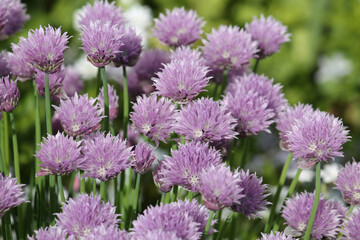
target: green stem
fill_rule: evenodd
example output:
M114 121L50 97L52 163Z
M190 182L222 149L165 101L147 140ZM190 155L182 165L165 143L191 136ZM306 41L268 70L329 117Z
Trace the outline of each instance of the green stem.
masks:
M82 178L83 173L84 174L82 170L80 173L80 193L85 193L85 178Z
M257 58L254 66L253 71L255 74L257 71L257 70L259 63L260 60L258 59Z
M173 190L173 192L171 198L171 202L172 202L176 201L178 193L178 185L174 185Z
M49 84L49 74L47 73L45 73L45 107L46 121L46 125L47 133L51 135L52 135L52 123L51 112L51 108Z
M134 194L132 200L133 206L133 210L136 214L138 202L139 197L140 185L141 178L141 174L138 174L137 172L136 177L136 182Z
M65 202L65 198L62 182L62 178L61 176L57 176L58 191L60 192L61 202Z
M216 98L213 100L218 100L223 93L224 93L227 83L228 70L224 70L223 74L223 78L222 79L220 92L217 95L216 93Z
M232 220L234 214L232 211L228 216L224 223L220 226L217 238L215 239L217 240L224 239L222 238L226 228L231 220Z
M104 131L107 132L109 131L110 122L109 115L109 102L108 87L106 73L105 67L101 67L100 69L102 81L103 81L104 95L104 117L105 115L104 122Z
M219 84L216 80L216 82L215 85L216 83L213 93L213 99L215 100L217 96L217 92L219 87Z
M127 137L127 132L129 117L129 101L128 88L127 75L126 70L126 66L123 66L123 133L124 131L123 139L126 139Z
M15 122L14 117L12 112L10 112L9 115L10 115L10 119L12 130L12 137L13 149L14 167L15 171L15 175L17 179L17 183L21 183L20 168L19 154L17 137L16 130Z
M320 198L321 176L320 178L321 166L321 162L318 162L316 168L316 175L315 194L314 201L311 213L308 222L306 230L304 237L304 240L309 240L310 238L311 232L315 218L318 207L319 202Z
M98 96L100 92L101 84L101 71L100 69L102 68L98 68L96 82L96 96Z
M92 182L92 191L94 197L96 194L97 187L96 184L96 179L93 179Z
M208 233L211 225L212 219L214 215L214 211L209 211L209 217L204 231L202 239L207 239Z
M100 192L101 198L105 201L107 200L106 195L106 182L102 181L101 180L100 188Z
M243 169L246 164L246 155L249 147L250 141L249 137L245 137L247 138L244 138L242 143L240 156L239 159L239 167Z
M9 127L8 114L7 112L3 112L4 126L4 147L5 151L4 157L5 155L4 162L4 169L5 175L9 175L10 169L9 165L10 159L10 155L9 150L10 152L9 141Z
M186 198L190 201L192 201L194 197L194 193L192 191L188 191Z
M343 233L343 231L348 220L355 206L354 205L350 205L350 207L348 211L345 219L343 224L342 225L341 230L337 238L338 239L342 239Z
M236 151L236 147L238 142L238 138L234 139L233 139L231 148L230 149L227 159L227 163L231 168L231 165L233 161L234 156Z
M2 226L3 224L5 229L4 234L6 236L5 239L8 240L12 240L12 232L10 216L10 212L8 212L4 215L6 216L3 216L2 221Z
M297 184L299 177L302 171L302 169L298 169L295 176L290 185L288 192L287 197L290 197L293 193Z
M287 173L291 163L292 157L293 154L290 152L286 161L283 167L280 177L276 193L275 192L274 198L272 203L272 207L270 213L270 215L267 222L265 226L265 231L263 232L267 233L269 232L272 226L274 217L276 213L276 210L277 204L279 200L280 194L285 182Z
M238 217L237 213L234 213L231 221L231 229L230 233L229 240L234 240L235 238L236 231L237 227L236 229L237 217Z

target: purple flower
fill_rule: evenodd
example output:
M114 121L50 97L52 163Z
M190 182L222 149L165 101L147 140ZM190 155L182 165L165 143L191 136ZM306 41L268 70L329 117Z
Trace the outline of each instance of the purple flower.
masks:
M137 102L133 106L134 111L130 113L130 118L137 130L143 134L149 137L158 144L160 140L161 141L166 143L165 139L169 137L172 130L172 125L174 118L175 110L175 106L170 100L163 98L159 98L155 95L147 96L143 95L142 97L137 97Z
M265 210L269 202L266 201L266 197L270 195L266 191L268 186L262 183L262 178L258 178L255 174L250 174L248 169L246 172L244 170L240 169L239 173L240 177L240 182L238 186L243 189L241 193L245 196L240 200L240 203L236 203L231 206L232 210L236 212L240 212L245 215L250 219L251 218L260 217L259 212Z
M164 182L165 178L165 176L163 173L165 169L165 164L164 166L163 161L160 161L155 167L152 173L153 174L153 178L154 184L158 187L161 192L165 193L169 192L172 188L172 185L168 182Z
M176 232L170 231L166 231L161 229L158 229L154 230L150 230L138 235L136 239L137 240L147 240L151 239L162 240L182 240L182 238L178 237L177 236Z
M312 208L314 200L314 193L305 193L297 194L297 195L285 201L285 206L283 210L282 215L285 220L287 225L295 230L298 234L302 235L305 233L308 221ZM336 238L338 232L341 226L339 225L340 217L336 209L334 209L332 204L331 204L322 197L321 196L319 203L317 211L311 232L311 236L316 239L331 238Z
M11 71L11 70L8 64L9 52L8 52L4 50L0 52L0 77L4 77L5 76L10 75Z
M202 98L193 101L186 105L182 107L180 112L176 116L176 121L174 124L174 131L180 135L184 135L186 139L191 140L198 140L208 142L218 141L224 139L231 139L235 138L236 132L234 131L236 124L236 120L232 117L230 112L226 113L225 107L219 105L219 102L213 100L208 98Z
M149 171L152 165L156 158L152 153L154 149L151 145L144 142L142 142L135 147L133 163L133 170L139 174L144 174Z
M108 88L109 106L109 119L112 120L116 119L118 114L119 100L119 98L115 89L109 84L108 83ZM98 99L102 110L104 107L104 87L102 87L99 94Z
M71 136L78 136L90 134L100 128L100 122L103 117L102 112L95 100L97 99L89 98L87 94L83 95L78 95L76 92L74 96L64 101L62 99L60 102L60 106L54 106L58 115L65 132Z
M7 77L1 77L0 80L0 102L2 102L2 110L6 112L10 112L13 111L18 104L20 96L20 93L18 88L17 87L17 81L14 81L10 80L9 76L5 76Z
M208 85L209 77L207 77L208 69L204 66L190 59L186 60L176 60L164 65L164 67L161 71L157 73L157 77L153 79L157 94L170 98L179 103L187 103L195 98L201 91L206 91L204 88Z
M189 60L193 61L200 65L205 65L205 62L201 55L201 52L197 49L192 49L188 46L182 46L177 48L176 49L175 51L171 50L170 49L171 53L170 57L171 61L175 61L176 60L180 61L184 60L188 61Z
M344 230L342 230L343 235L344 235L342 239L345 240L359 240L360 232L360 211L353 212L350 216L349 220L345 222L344 226Z
M120 48L118 53L116 54L114 59L113 60L115 66L134 66L138 60L142 50L141 39L139 35L137 35L135 29L134 29L130 27L123 27L119 30L122 35L121 42L123 43Z
M195 11L191 10L187 11L182 7L180 8L175 8L171 11L168 9L166 9L166 15L161 13L158 19L153 20L155 21L154 36L158 38L161 42L170 46L177 47L183 45L189 45L199 39L202 32L202 28L205 24Z
M189 142L184 145L180 144L177 150L171 150L171 156L165 156L165 160L163 162L164 166L161 170L163 176L162 180L164 184L170 186L175 185L179 185L191 191L196 192L198 191L201 184L199 175L201 174L202 170L206 170L212 166L216 166L220 164L222 160L220 153L212 147L209 148L208 143L194 142Z
M207 66L209 66L211 70L217 70L221 71L228 70L236 70L241 69L245 66L250 65L250 59L256 56L257 50L257 43L251 40L251 35L246 32L242 29L241 30L236 26L225 26L221 25L218 30L213 29L211 34L207 34L207 40L203 40L204 45L203 50L203 56L205 60Z
M354 161L355 162L350 163L348 162L345 166L345 168L342 168L339 172L338 176L335 182L336 187L334 188L340 191L341 191L344 201L350 204L351 205L360 205L360 164Z
M75 171L82 162L83 161L82 156L80 149L81 142L77 142L70 137L66 136L62 133L58 133L54 136L49 134L47 138L48 139L44 138L44 142L40 144L40 150L37 151L35 156L43 163L39 165L44 169L40 169L36 176L51 175L64 175Z
M130 239L127 232L124 230L120 230L119 228L111 226L112 227L106 227L103 225L94 228L91 233L87 236L86 237L87 240L130 240Z
M41 25L39 29L33 30L28 31L28 38L26 39L22 37L20 39L19 46L24 49L22 50L25 57L28 62L38 69L44 72L49 73L53 73L59 71L64 60L64 52L68 47L66 46L68 42L69 38L66 32L63 34L61 34L61 28L55 29L49 25L48 27L43 28Z
M146 236L148 231L154 231L160 229L166 232L175 232L177 237L181 239L196 240L200 238L201 234L199 230L199 223L195 222L191 216L184 211L180 211L178 207L174 207L170 205L165 205L161 204L154 207L151 206L146 209L142 215L139 215L137 219L133 221L133 225L132 234L133 239L137 239Z
M262 237L261 239L257 239L260 240L296 240L291 236L287 236L283 233L281 232L277 232L273 233L273 232L269 234L267 234L261 233Z
M5 215L8 210L17 206L21 204L26 201L24 197L25 193L23 192L22 188L25 184L17 184L17 179L10 176L6 176L4 177L1 172L0 175L0 200L1 198L0 205L0 218L1 218Z
M25 53L26 49L16 44L11 43L12 50L13 52L8 54L8 65L10 68L12 74L18 77L18 79L22 82L26 80L33 79L35 74L35 67L27 61Z
M225 207L230 207L234 204L239 204L244 195L242 195L242 190L243 190L240 186L240 176L238 172L233 172L224 164L216 166L211 166L210 168L204 169L200 175L200 182L199 191L202 195L202 198L205 206L209 209L214 211L219 210Z
M103 67L111 62L114 58L116 54L120 52L119 48L120 49L123 44L122 41L122 36L119 29L118 25L112 25L110 21L98 20L90 23L89 27L85 25L81 27L83 31L81 40L83 45L82 49L86 52L88 61L92 63L95 67Z
M57 96L61 94L62 92L62 83L64 79L64 74L65 74L63 70L58 71L52 74L49 74L49 84L50 96ZM38 95L45 96L45 72L36 69L35 81L36 81Z
M276 120L276 128L278 129L281 140L282 141L281 146L282 146L286 149L288 149L288 140L287 135L289 131L291 131L292 127L296 120L303 118L303 116L314 113L314 111L311 105L298 103L298 104L293 107L289 106L287 107L282 111L278 113L278 116Z
M238 132L241 137L246 137L252 135L257 135L261 131L270 132L269 127L274 122L272 119L275 115L272 109L268 109L268 100L258 94L256 91L252 90L248 91L243 87L239 87L232 92L227 92L222 101L222 105L226 107L237 121L236 131Z
M0 3L0 34L8 21L8 13L7 8L8 10L7 1L8 0L1 0Z
M84 140L84 146L82 150L84 158L82 164L78 167L86 172L82 177L88 177L100 179L102 181L107 181L112 179L118 175L119 173L127 168L131 167L131 162L130 160L133 155L130 148L126 147L126 141L122 140L119 136L112 136L109 132L106 136L102 133L97 136Z
M326 162L330 159L334 160L334 158L343 156L342 151L342 145L349 140L348 131L343 125L342 121L330 114L317 110L312 114L305 115L301 120L297 120L294 124L291 131L287 132L289 151L293 152L294 159L298 159L298 167L304 169L310 168L318 162Z
M35 235L32 237L27 238L30 240L50 240L48 239L57 240L64 240L66 239L70 240L74 240L76 239L72 236L70 236L67 238L67 235L65 231L56 226L52 226L48 227L44 228L46 229L40 228L39 230L35 231Z
M287 33L287 27L281 24L281 22L276 20L271 16L265 18L262 14L259 19L254 17L252 23L246 23L245 26L246 31L251 34L253 40L258 42L258 46L259 50L258 57L260 59L265 57L271 55L279 50L281 44L291 41L289 40L291 34Z
M64 79L62 83L62 88L65 93L68 97L73 97L75 93L79 93L83 88L83 81L80 79L80 75L76 72L74 68L70 66L69 66L64 69L64 75L65 73Z
M339 225L342 225L345 220L346 217L348 212L348 208L343 205L343 203L341 203L337 200L329 200L327 201L331 208L336 210L339 215Z
M118 218L119 215L115 213L116 208L111 205L111 203L106 203L101 200L100 196L91 196L84 194L80 194L77 198L73 199L69 199L62 207L62 212L55 214L57 216L56 223L59 227L65 231L69 235L74 235L76 239L80 238L84 238L89 235L95 230L93 229L102 225L107 228L110 227L117 227L117 225L120 221Z
M110 25L116 25L120 26L124 24L126 22L123 14L120 8L115 6L115 2L113 2L109 3L108 0L95 0L93 6L88 3L87 5L82 8L82 12L79 24L82 25L89 27L91 24L91 22L95 22L97 20L101 20L105 22L108 21L110 22Z
M1 2L0 0L0 5L2 5L2 7L0 7L0 18L1 20L1 15L6 16L6 20L4 25L4 20L2 21L0 20L0 40L5 39L14 34L23 28L24 23L30 19L29 15L26 14L26 5L20 2L22 1L18 0L2 0ZM4 8L5 10L6 13L4 13ZM3 27L1 27L2 24Z

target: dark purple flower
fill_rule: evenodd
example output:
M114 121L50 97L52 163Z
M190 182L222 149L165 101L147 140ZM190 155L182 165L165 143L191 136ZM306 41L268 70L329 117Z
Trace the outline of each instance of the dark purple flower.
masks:
M117 227L112 226L110 227L106 227L103 225L94 228L91 233L87 236L86 235L86 240L130 240L130 239L127 232L125 230L121 230Z
M159 98L155 95L147 96L143 95L142 97L137 97L137 102L133 106L134 111L130 113L130 118L137 130L143 134L149 137L158 144L160 140L161 141L166 143L165 139L169 137L172 130L172 126L174 118L175 110L175 106L170 100L163 98Z
M354 161L354 162L350 163L348 162L345 166L345 167L340 170L337 178L335 182L336 187L334 188L340 191L341 191L344 201L350 204L351 205L360 205L360 163L358 163Z
M0 77L4 77L5 76L10 75L11 71L11 70L9 66L8 61L9 52L8 52L4 50L0 52Z
M68 97L73 97L75 93L80 93L81 90L82 92L83 86L83 82L80 77L80 75L76 72L74 68L70 66L68 66L63 70L64 72L64 79L62 83L62 88L65 93Z
M75 240L74 236L71 236L67 237L67 235L65 231L56 226L49 226L51 227L41 228L38 230L36 231L35 229L35 234L33 237L29 237L28 240L50 240L48 239L55 240L66 240L64 239L71 240Z
M240 203L233 204L231 207L233 211L242 213L242 214L246 215L249 219L252 218L260 217L259 212L265 210L266 206L270 204L265 198L270 195L267 192L267 185L262 184L262 178L258 178L255 174L250 174L248 169L246 172L244 170L240 169L239 173L240 179L239 187L243 189L241 193L245 196L240 200Z
M253 40L258 42L258 46L259 50L258 56L260 59L265 57L271 55L279 50L280 46L284 43L290 41L290 35L292 34L287 33L287 27L281 24L281 22L276 20L271 16L265 18L262 14L258 20L255 16L250 24L248 23L245 24L245 28L248 33L250 33Z
M155 19L155 27L153 31L155 36L162 42L170 46L175 46L188 45L194 42L199 39L202 32L202 28L205 24L195 11L191 10L187 11L182 7L180 8L175 8L171 11L168 9L166 9L166 15L161 13L158 19Z
M213 100L208 98L202 98L193 101L182 107L180 111L176 116L176 121L174 124L174 131L180 135L184 135L187 140L196 140L208 142L218 141L224 139L231 139L235 138L236 132L235 133L236 120L232 117L230 112L226 113L225 107L219 105L219 102Z
M55 29L49 25L48 27L43 28L41 25L39 29L33 30L28 31L28 38L26 39L22 37L20 38L19 47L23 48L23 53L27 61L35 67L40 70L47 73L53 73L59 71L64 60L64 52L68 47L66 46L68 42L69 38L66 32L61 35L61 28Z
M10 112L14 110L18 104L20 96L20 93L18 88L17 87L17 81L14 81L10 80L9 76L5 76L7 77L1 77L0 80L0 102L2 102L2 110L6 112Z
M133 167L134 171L140 174L144 174L149 171L152 165L152 164L156 159L156 158L152 153L154 149L151 145L144 142L142 142L135 147L133 163Z
M62 133L58 133L54 136L49 134L47 138L48 139L44 138L44 142L40 144L40 150L37 151L35 156L43 163L39 165L42 167L36 175L38 176L49 175L64 175L72 172L76 170L83 161L82 156L80 149L81 142L77 142L71 137L66 136Z
M62 83L64 79L65 72L62 70L59 71L48 75L49 77L49 86L50 96L58 96L62 95ZM40 96L45 96L45 72L39 71L41 70L36 69L35 82L36 80L37 91Z
M1 198L0 205L0 218L1 218L5 215L8 210L17 206L21 204L26 201L24 197L25 197L25 193L23 192L22 188L25 184L17 184L17 179L10 176L6 176L4 177L1 172L0 175L0 200Z
M35 74L35 67L27 61L25 53L26 49L16 44L11 43L12 50L13 52L8 54L8 65L10 68L12 74L18 77L18 79L22 82L26 80L33 79Z
M153 178L154 184L158 187L161 192L165 193L169 192L172 188L172 186L170 183L166 182L164 182L165 178L164 174L163 174L165 167L163 163L163 161L160 161L155 167L152 173L153 174Z
M305 115L301 120L297 120L293 125L292 130L288 132L287 136L288 140L289 151L293 152L294 158L298 160L298 167L304 169L310 168L318 162L326 162L330 159L334 160L334 158L343 156L342 149L342 145L349 140L348 131L343 125L342 121L330 114L317 110L312 114Z
M5 24L3 23L5 22L0 20L0 36L0 40L5 39L14 34L23 28L24 23L30 19L29 15L26 14L26 5L20 2L22 1L18 0L2 0L1 2L0 0L0 5L2 5L2 7L0 7L0 18L1 20L1 13L2 11L4 15L4 6L5 8L6 14L5 12L6 19ZM3 25L2 29L1 25Z
M357 211L351 214L349 220L345 222L344 227L344 229L340 232L342 232L344 236L340 239L347 240L359 240L360 238L360 212L358 209Z
M201 55L201 52L197 49L192 49L188 46L183 46L176 48L176 50L175 51L171 50L171 56L170 54L171 61L175 61L176 60L181 61L183 60L190 61L188 60L193 61L200 65L205 65L205 62Z
M171 150L171 156L165 156L165 160L163 162L164 166L161 170L163 177L162 181L165 183L163 184L171 186L174 185L179 185L189 190L194 192L198 191L201 184L199 175L200 175L202 171L207 169L212 166L216 166L220 164L222 160L220 153L212 147L209 148L208 143L194 142L189 142L184 145L180 144L177 150Z
M119 98L115 89L109 84L108 84L109 110L109 119L112 120L116 119L118 114L119 100ZM104 107L104 87L102 87L99 94L98 99L102 110Z
M262 236L263 237L257 240L296 240L291 236L286 236L284 233L280 232L273 232L269 234L267 234L261 233Z
M79 96L76 92L73 97L65 100L60 100L60 105L54 107L58 115L65 132L71 136L78 136L90 134L100 128L100 122L103 117L102 115L102 111L99 106L96 102L96 99L88 98L87 94Z
M134 29L130 27L122 27L120 30L120 34L122 34L121 42L123 43L120 48L118 53L114 57L113 61L116 67L123 66L134 66L138 60L142 50L141 39L139 35L137 35L135 29Z

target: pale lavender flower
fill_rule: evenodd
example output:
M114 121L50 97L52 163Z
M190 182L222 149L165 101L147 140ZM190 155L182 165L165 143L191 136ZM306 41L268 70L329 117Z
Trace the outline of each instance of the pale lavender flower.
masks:
M177 60L173 61L163 66L165 67L161 71L157 73L157 77L153 79L157 94L170 98L179 103L187 103L195 98L201 91L206 91L204 88L208 85L209 77L207 78L208 68L190 59L186 60Z
M257 239L259 240L296 240L291 236L286 236L284 233L280 232L270 232L272 233L268 234L261 233L262 237L262 238Z
M26 56L25 53L26 49L22 47L17 44L12 43L11 46L13 52L8 54L8 65L10 68L12 74L18 77L18 79L22 82L26 80L33 79L35 74L35 70L36 68L26 60Z
M191 10L187 11L182 7L180 8L175 8L171 11L168 9L166 9L166 15L161 13L158 19L153 20L155 21L154 36L158 38L161 42L170 46L177 47L183 45L189 45L199 39L202 32L202 28L205 24L195 11Z
M265 210L266 206L270 204L265 198L270 195L267 192L267 185L262 183L262 178L258 178L255 174L250 174L248 169L246 172L244 170L240 169L239 173L240 179L239 187L243 189L241 193L245 196L240 200L240 203L236 203L231 206L232 210L236 212L239 212L247 216L249 219L252 218L260 217L259 212Z
M174 50L170 50L171 52L170 57L171 61L180 60L191 60L201 65L205 65L205 62L201 55L201 52L197 49L192 49L188 46L183 46L176 48L174 52Z
M24 23L30 19L29 15L26 14L26 5L20 2L22 1L18 0L2 0L0 3L2 11L4 11L4 6L6 11L5 15L6 17L6 21L4 25L0 22L0 40L5 39L12 35L13 35L23 28ZM1 20L1 11L0 13L0 18ZM3 25L3 27L1 27L1 25Z
M130 240L130 239L127 232L125 230L121 230L117 227L112 226L110 227L106 227L103 225L94 228L90 234L86 236L86 240Z
M108 94L109 100L108 98L109 104L109 119L112 120L116 119L118 114L119 101L119 97L118 96L115 88L113 88L109 83L108 86ZM98 99L102 110L104 107L104 87L102 87L99 94Z
M211 33L207 35L207 40L203 40L204 45L203 50L203 56L205 60L207 66L209 66L211 70L215 71L217 70L222 72L225 70L237 70L249 65L250 63L250 59L256 56L257 51L257 43L251 39L251 35L246 32L242 29L241 30L236 26L227 26L221 25L217 30L213 29Z
M112 136L109 132L106 136L102 133L97 136L84 140L84 146L82 150L84 158L82 163L79 168L85 171L83 177L87 177L96 178L102 181L107 181L112 179L118 175L119 173L127 168L131 167L131 159L133 155L130 148L126 147L126 141L122 140L119 136Z
M193 101L182 107L180 111L176 116L176 121L174 124L174 131L180 135L184 135L187 140L196 140L208 142L218 141L224 139L233 139L237 133L234 131L236 126L236 120L232 117L230 112L226 112L225 107L219 105L219 102L213 100L208 98L202 98Z
M103 117L102 115L102 111L96 102L96 99L88 98L88 94L82 95L78 95L76 92L73 97L65 100L60 100L60 105L54 107L58 115L65 132L71 136L78 136L90 134L100 128L100 122Z
M253 40L258 42L258 46L259 50L258 57L260 59L273 54L273 53L277 52L282 44L290 41L290 35L292 34L287 33L287 27L283 25L280 21L275 20L272 16L268 16L266 19L262 14L258 20L255 16L250 24L248 23L245 24L245 28L248 33L250 33Z
M61 28L54 28L50 26L44 28L40 25L39 29L33 30L28 31L28 38L26 39L22 37L20 39L19 46L24 49L22 50L25 57L28 62L38 69L44 72L49 73L53 73L59 71L64 60L64 52L68 47L66 46L68 42L69 38L66 32L61 35Z
M360 205L360 164L354 161L351 163L347 163L344 168L341 169L335 182L336 187L334 188L340 191L341 191L344 201L350 204L351 205Z
M104 22L109 21L111 26L112 25L116 25L120 26L124 24L125 24L126 21L124 16L120 7L116 7L114 2L109 3L108 0L95 0L93 6L92 5L88 3L87 5L82 8L82 11L79 22L80 25L89 26L90 26L91 22L95 22L97 20L103 20Z
M122 27L120 30L120 34L122 34L121 42L123 43L120 48L118 53L114 57L113 61L116 67L123 66L134 66L138 60L142 50L141 39L139 35L137 35L135 30L131 27Z
M336 210L339 215L339 225L342 225L345 220L346 217L348 212L348 208L342 203L339 202L341 201L335 200L327 200L328 204L332 207L331 208Z
M243 190L240 186L240 181L241 181L239 173L237 171L233 172L224 164L216 166L212 166L202 171L199 177L201 183L199 187L199 191L202 195L202 198L205 206L209 209L214 211L219 210L225 207L230 207L234 204L239 204L244 195L242 195L242 190Z
M73 199L69 199L66 203L63 204L61 213L56 213L57 218L55 224L65 231L69 235L74 235L76 239L85 238L93 232L95 228L102 225L107 228L110 227L116 227L120 220L118 219L119 215L115 213L116 208L109 203L110 202L106 203L101 200L100 196L91 196L84 194L80 194L77 198Z
M166 182L165 180L166 180L164 175L163 173L165 169L165 164L164 166L163 161L160 161L155 167L152 173L153 174L153 178L154 184L158 187L161 192L165 193L169 192L172 188L172 186L170 182Z
M252 90L248 91L243 87L239 87L232 92L228 91L225 95L222 101L222 105L226 108L237 121L236 131L238 132L241 137L246 137L252 135L257 135L260 131L264 131L270 133L269 127L274 121L272 120L275 115L273 110L268 108L268 100L258 94L256 91Z
M17 87L17 80L14 81L10 80L9 76L5 76L7 77L1 77L0 80L0 102L2 102L2 110L6 112L10 112L14 110L18 104L20 96L20 93L18 88Z
M49 77L49 86L50 96L56 96L61 95L62 91L62 83L64 79L65 72L62 70L59 71L48 75ZM36 80L37 91L40 96L45 96L45 72L39 71L41 70L36 69L35 82Z
M67 66L64 70L64 75L65 73L64 79L62 83L62 88L65 93L68 97L73 97L75 93L79 93L83 88L83 82L80 77L80 76L73 67L69 66Z
M346 221L344 225L344 229L341 232L343 233L343 237L340 239L347 240L360 240L360 212L358 209L357 211L351 214L348 221Z
M163 161L164 167L160 170L163 176L162 180L164 184L170 186L175 185L179 185L191 191L196 192L198 191L201 184L200 179L200 175L202 171L207 169L212 166L216 166L220 164L222 160L220 152L216 150L207 143L195 142L189 142L184 145L179 144L177 150L171 150L171 156L165 156L165 160Z
M54 136L49 134L47 138L44 138L44 142L40 144L40 150L37 151L35 156L43 163L39 165L42 167L36 175L36 176L51 175L64 175L75 171L82 162L83 161L80 146L82 142L77 142L71 137L66 136L62 133L58 133Z
M32 237L28 237L28 240L50 240L48 239L55 240L64 240L66 239L70 240L74 240L76 239L72 236L70 236L67 238L67 235L65 231L56 226L49 226L51 227L41 228L38 230L36 231L35 229L35 235Z
M7 1L9 0L0 0L0 34L8 21L8 13L7 8L8 10Z
M191 216L184 211L180 211L178 207L174 207L170 205L165 205L161 204L157 206L151 206L146 209L142 215L139 215L137 219L133 221L132 238L137 239L146 236L147 232L156 230L160 229L166 232L175 232L177 237L181 239L196 240L200 238L201 234L199 230L199 223L195 222Z
M334 160L334 158L343 156L342 149L342 145L349 140L348 131L343 125L342 121L330 114L317 110L312 114L305 115L301 120L297 120L294 124L291 131L289 131L287 135L288 141L289 151L293 152L294 158L298 160L298 167L304 169L310 168L318 162L326 162L330 159Z
M155 95L147 96L143 95L142 97L137 97L137 102L133 106L134 111L130 113L130 118L137 130L143 134L149 137L158 144L160 140L165 143L167 143L165 139L169 137L172 130L172 124L174 120L175 110L175 106L170 100L163 98L159 98Z
M166 231L161 229L157 229L155 230L151 230L144 232L146 233L139 234L137 235L136 240L147 240L151 239L162 240L182 240L182 238L178 237L175 231Z
M1 51L0 52L0 77L4 77L5 76L10 75L11 71L11 70L8 64L9 52L8 52L5 50Z
M91 22L89 26L83 26L82 28L83 32L81 37L82 45L81 49L86 52L88 61L97 67L103 67L111 62L114 58L117 53L120 53L120 49L123 44L121 40L122 38L118 25L112 25L110 21L96 20L97 21Z
M152 165L152 164L156 159L156 157L151 153L155 150L154 149L151 145L144 142L142 142L135 147L134 156L132 163L133 163L133 170L139 174L144 174L149 171Z
M0 175L0 200L1 198L0 205L0 218L2 218L6 213L6 212L12 208L16 207L24 202L26 202L25 198L25 194L21 188L25 185L23 184L17 184L17 179L10 176L6 176L4 177L1 172Z
M282 215L285 220L287 225L295 230L298 234L302 235L305 233L308 221L312 208L314 200L314 194L305 192L297 195L285 201L285 206L282 212ZM331 204L321 196L320 199L317 211L311 232L311 236L316 239L331 238L336 238L338 232L341 226L339 225L340 217L336 209L333 208L332 204Z

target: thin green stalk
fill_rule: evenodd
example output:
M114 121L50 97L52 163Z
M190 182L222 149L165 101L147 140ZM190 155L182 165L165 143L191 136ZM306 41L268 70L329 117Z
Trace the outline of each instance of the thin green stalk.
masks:
M223 78L222 79L220 92L217 94L216 95L215 99L213 100L218 100L223 93L226 87L227 83L228 70L224 70L223 74Z
M5 229L4 234L6 235L5 240L12 240L12 232L10 216L10 212L8 212L4 215L6 216L3 216L2 221L2 226L3 224Z
M206 239L207 239L208 233L211 225L212 219L214 215L214 211L209 211L209 216L204 232L202 238L203 240Z
M9 172L10 166L9 168L10 158L9 135L9 127L8 114L7 112L3 112L4 126L4 147L5 151L4 165L5 175L9 175L10 170Z
M51 112L51 108L49 84L49 74L47 73L45 73L45 109L46 121L46 125L47 133L51 135L52 135L52 123Z
M100 69L102 81L103 81L104 95L104 117L105 115L104 122L104 131L107 132L109 131L110 122L109 115L109 102L108 87L106 73L105 67L101 67Z
M86 192L85 189L85 178L82 178L83 174L84 174L83 171L80 171L80 193L85 193Z
M242 144L239 146L241 146L241 150L239 160L239 167L243 169L246 164L246 155L249 147L250 141L249 137L245 137L247 138L244 138Z
M288 157L283 167L280 177L276 193L275 192L274 198L272 203L272 207L270 213L270 215L267 222L265 226L265 231L263 232L267 233L269 232L272 226L274 217L275 217L277 204L279 200L280 194L285 182L287 173L290 166L293 155L291 151L288 155Z
M16 130L15 122L14 117L12 112L9 113L10 119L10 121L12 129L12 137L13 149L14 167L15 171L15 175L17 179L17 183L21 183L20 168L19 154L17 137Z
M77 172L75 171L73 172L72 173L70 179L68 190L68 196L71 197L72 197L73 191L73 187L76 175L77 175Z
M0 170L2 174L4 172L3 159L1 148L0 149Z
M37 92L37 88L35 80L33 82L34 91L35 111L35 149L37 152L40 148L40 146L38 145L41 141L41 126L40 113L39 96ZM39 159L35 157L35 163L36 161L35 170L35 175L40 169L40 161ZM37 177L36 180L37 185L41 186L40 185L41 181L43 181L44 177Z
M102 200L106 201L107 200L106 191L106 182L102 181L101 180L100 189L100 193Z
M173 190L171 198L171 202L172 202L176 201L178 193L178 185L175 185L172 190Z
M216 83L213 93L213 99L216 99L217 95L217 93L219 86L219 84L216 80L216 82L215 85Z
M355 206L354 205L350 205L350 207L347 213L346 217L344 221L345 224L342 225L341 230L337 238L338 239L342 239L343 233L343 231L348 220L351 214L352 213Z
M137 173L136 176L136 182L134 194L132 198L133 208L133 210L136 214L138 202L139 197L140 185L141 178L141 174Z
M293 193L297 184L299 177L302 171L302 169L298 169L295 176L292 181L289 187L289 188L288 192L287 197L291 197L291 196Z
M232 219L231 224L231 228L230 233L229 240L234 240L235 238L236 229L237 217L238 217L237 213L234 213Z
M92 182L92 191L94 197L96 194L97 187L96 184L96 179L93 179Z
M216 240L218 240L223 239L223 235L226 229L226 228L231 220L233 219L234 212L231 212L223 223L223 225L222 223L219 229L218 236L217 234Z
M236 147L238 142L238 138L234 139L233 139L231 148L230 149L227 159L227 161L226 161L229 166L231 167L231 163L232 165L234 158L233 160L236 151Z
M192 191L188 191L186 198L190 201L192 201L194 197L194 193Z
M61 202L65 202L65 197L62 183L62 179L61 176L57 176L58 191L60 192Z
M101 71L100 69L102 68L98 68L96 82L96 96L98 96L100 92L101 84L102 84L101 81Z
M254 66L253 71L255 74L257 71L257 70L259 63L260 60L258 59L257 58Z
M127 137L127 132L129 117L129 101L128 88L127 75L126 70L126 66L123 66L123 131L124 133L123 138L126 139Z
M315 194L314 201L311 213L310 214L310 218L309 218L306 230L304 237L304 240L309 240L310 238L311 232L315 218L318 207L320 196L321 178L320 174L321 170L321 162L318 162L316 168L316 175Z

